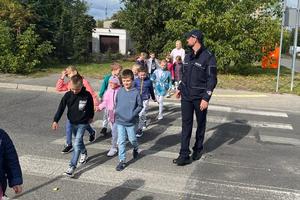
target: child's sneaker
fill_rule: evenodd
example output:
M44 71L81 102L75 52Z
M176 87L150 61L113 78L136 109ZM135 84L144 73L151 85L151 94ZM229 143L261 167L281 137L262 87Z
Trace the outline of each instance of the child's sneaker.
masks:
M117 165L116 169L117 171L121 171L125 169L126 165L126 163L122 161L119 161L121 162Z
M136 159L137 158L139 154L138 149L133 149L133 158Z
M160 120L164 119L163 118L163 115L158 115L157 119Z
M116 155L118 151L117 148L111 147L113 148L110 148L109 152L107 154L108 157L112 157Z
M140 129L139 129L136 134L137 139L138 138L142 137L143 133L144 132Z
M87 161L88 157L87 152L85 153L80 154L79 164L85 164Z
M70 166L66 171L65 173L64 171L64 175L68 176L69 177L74 177L74 173L76 168L74 166Z
M70 153L73 149L73 146L71 145L66 145L62 151L60 152L64 154Z
M89 142L94 142L96 139L96 131L97 130L93 129L93 134L92 132L89 136Z

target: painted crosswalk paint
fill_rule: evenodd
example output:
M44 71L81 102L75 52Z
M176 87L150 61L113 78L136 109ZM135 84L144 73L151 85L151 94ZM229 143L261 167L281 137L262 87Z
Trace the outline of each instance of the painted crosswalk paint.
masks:
M244 199L245 195L248 198L256 200L267 199L273 200L286 199L300 199L300 191L284 188L275 187L263 185L255 185L238 182L226 181L214 179L200 179L191 178L189 174L176 174L169 172L156 171L152 169L142 169L133 167L129 167L122 172L116 172L113 165L105 164L101 164L87 170L86 171L84 166L80 167L77 172L81 175L76 179L69 179L70 181L74 181L112 186L114 187L122 185L125 187L135 188L136 184L134 180L139 180L143 181L144 185L138 188L139 190L158 193L170 194L180 196L189 195L214 198L231 199L233 194L236 199ZM56 159L48 157L29 155L24 155L20 157L20 161L24 174L32 175L50 178L59 177L66 168L68 164L68 161L64 159ZM196 190L192 190L186 187L188 185L200 188ZM81 169L85 173L80 173ZM215 191L212 194L211 191Z

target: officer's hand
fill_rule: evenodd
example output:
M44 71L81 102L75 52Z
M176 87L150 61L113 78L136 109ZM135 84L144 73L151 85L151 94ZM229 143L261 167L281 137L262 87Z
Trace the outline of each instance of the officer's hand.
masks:
M208 102L207 101L202 99L200 103L200 110L203 111L208 108Z
M178 100L181 96L181 94L180 90L177 90L175 94L175 95Z
M15 185L17 186L13 186L13 190L15 191L15 194L20 194L22 191L22 186L20 185Z

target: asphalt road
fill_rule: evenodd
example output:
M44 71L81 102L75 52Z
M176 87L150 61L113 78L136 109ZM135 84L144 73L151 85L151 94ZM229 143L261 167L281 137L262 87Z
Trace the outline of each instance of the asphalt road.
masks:
M284 57L282 58L281 59L281 65L286 67L290 69L292 68L292 57ZM295 70L296 72L300 72L300 60L298 59L296 59Z
M66 178L61 175L68 166L70 154L64 155L60 153L64 143L64 132L65 116L60 123L60 129L54 133L50 128L53 116L61 97L61 94L19 90L0 89L0 127L8 132L16 145L24 175L24 193L18 196L14 196L10 189L8 194L11 198L31 200L54 199L91 200L120 199L134 199L145 200L160 199L244 199L259 200L266 199L275 200L279 199L290 200L300 199L300 113L271 110L240 109L231 107L211 105L209 109L205 147L206 152L202 159L184 167L179 167L172 164L172 159L177 157L179 149L181 119L179 104L166 104L165 117L162 121L156 121L158 106L152 103L149 112L149 125L144 135L139 141L142 152L138 160L131 160L131 150L127 152L129 165L123 172L114 171L118 161L117 157L111 158L105 157L110 144L110 138L99 137L93 144L86 143L90 161L78 168L75 178ZM101 125L101 114L97 113L95 119L94 126L99 132Z

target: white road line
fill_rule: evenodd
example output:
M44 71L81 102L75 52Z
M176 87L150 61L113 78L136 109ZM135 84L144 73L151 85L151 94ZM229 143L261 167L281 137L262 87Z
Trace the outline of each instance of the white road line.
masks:
M231 107L225 106L209 105L208 110L211 111L225 112L234 113L244 114L253 115L267 116L280 117L288 117L288 114L284 112L267 111L248 109L244 109ZM176 102L165 102L164 105L178 106L182 105L180 103ZM154 102L149 104L152 106L158 106L158 104Z
M162 172L145 169L134 168L132 165L121 172L115 172L115 166L104 164L93 166L93 163L85 165L78 168L77 173L83 172L78 179L68 179L73 181L84 182L114 186L120 186L121 184L126 187L135 187L143 181L143 186L138 188L138 190L176 195L180 196L185 195L192 195L206 197L228 199L236 198L237 199L248 199L257 200L266 199L270 200L293 199L300 199L300 190L295 190L284 188L261 185L246 184L239 182L231 182L220 180L216 180L212 179L208 180L200 180L192 178L187 173L186 175ZM29 155L24 155L19 157L22 168L24 174L41 176L44 177L51 178L60 176L68 166L68 161L63 159L58 159ZM192 188L187 188L188 185Z

